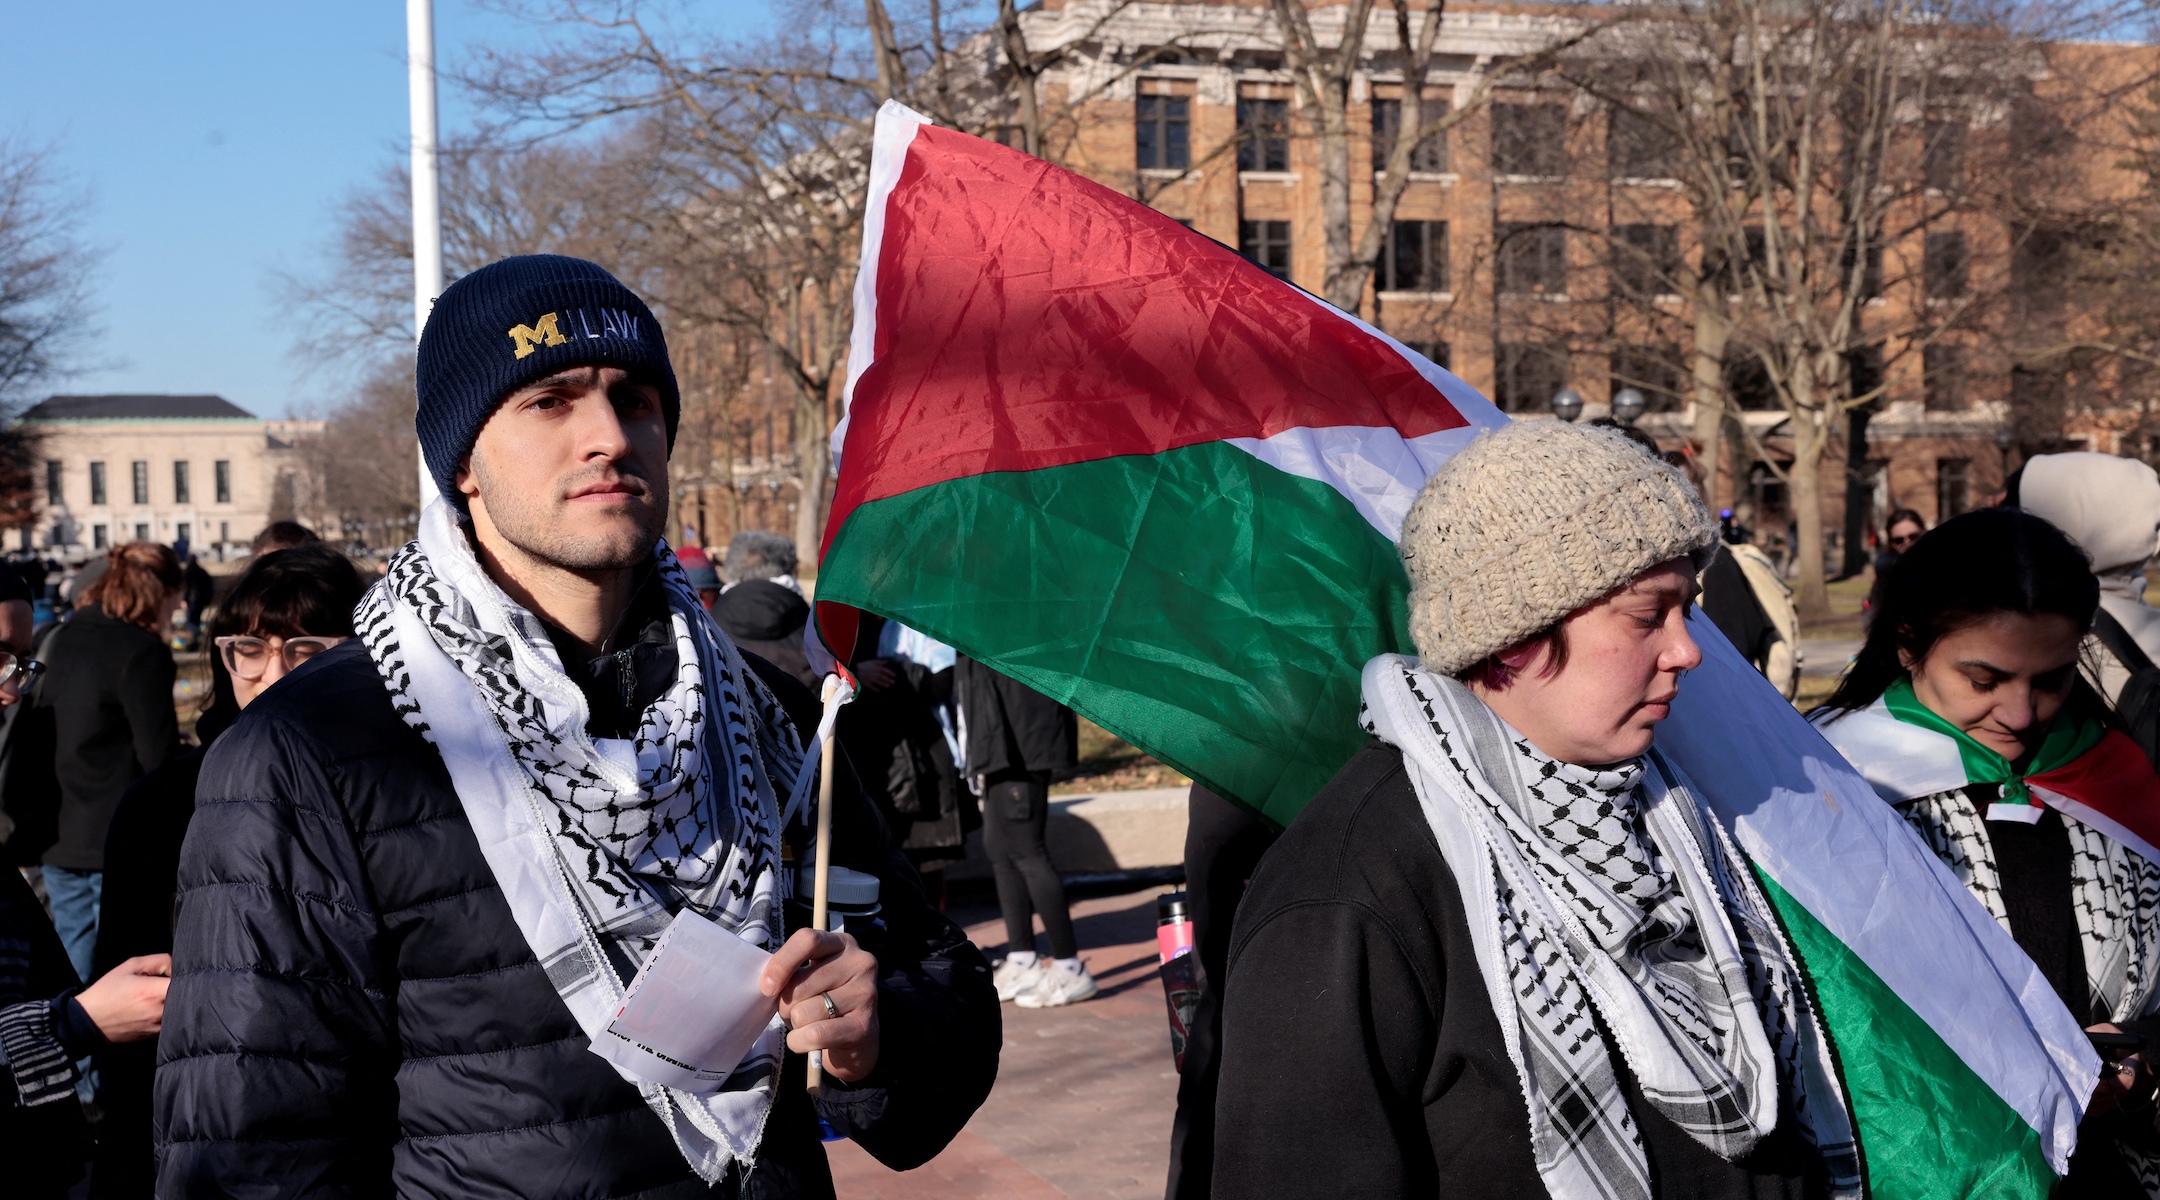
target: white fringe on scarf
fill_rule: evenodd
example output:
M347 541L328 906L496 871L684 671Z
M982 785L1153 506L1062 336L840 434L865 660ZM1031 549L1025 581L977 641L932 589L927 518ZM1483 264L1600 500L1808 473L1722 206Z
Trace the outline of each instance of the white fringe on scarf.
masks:
M1820 1028L1775 917L1730 839L1670 766L1652 755L1633 790L1641 811L1611 828L1574 830L1599 857L1557 844L1532 821L1515 757L1536 753L1459 682L1424 671L1415 660L1389 654L1368 662L1363 678L1365 728L1401 750L1414 791L1461 891L1481 974L1524 1092L1536 1166L1555 1200L1649 1200L1648 1160L1613 1063L1618 1053L1649 1103L1701 1144L1729 1161L1743 1156L1776 1127L1783 1104L1822 1155L1835 1195L1859 1195L1860 1177L1854 1134ZM1640 897L1614 893L1607 872L1584 870L1587 862L1629 857L1634 878L1662 877Z
M675 912L687 906L758 946L778 948L786 883L779 869L776 787L794 784L804 761L791 724L699 602L665 543L657 547L659 582L667 591L678 663L674 684L649 707L634 738L594 740L587 735L588 703L564 670L544 625L486 577L445 502L436 501L423 514L418 540L402 549L356 611L356 624L403 720L437 748L518 927L581 1029L596 1042L620 1006L626 987ZM753 1162L773 1100L786 1029L777 1016L720 1091L704 1096L649 1083L623 1072L670 1131L686 1162L706 1183L718 1182L732 1164Z

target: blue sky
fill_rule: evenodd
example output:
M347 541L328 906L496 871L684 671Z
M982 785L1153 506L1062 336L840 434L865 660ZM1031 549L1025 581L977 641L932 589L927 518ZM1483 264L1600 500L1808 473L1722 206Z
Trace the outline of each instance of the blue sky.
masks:
M280 311L272 279L279 270L304 272L320 261L338 201L408 152L405 4L391 0L339 4L218 0L195 3L0 0L10 53L0 80L0 130L56 146L56 161L84 197L86 238L107 253L93 275L98 335L85 346L85 371L57 383L57 391L216 393L264 416L307 411L335 399L340 373L311 370L289 354L298 327ZM436 0L438 60L447 74L478 47L515 45L532 31L470 0ZM701 0L695 11L717 31L755 34L770 27L768 0ZM448 137L472 118L463 96L444 88L441 126Z

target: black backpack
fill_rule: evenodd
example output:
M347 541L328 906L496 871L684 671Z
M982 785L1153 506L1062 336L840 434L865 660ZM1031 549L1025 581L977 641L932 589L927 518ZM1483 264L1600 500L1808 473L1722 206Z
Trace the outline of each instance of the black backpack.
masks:
M2115 701L2115 707L2130 735L2156 769L2160 769L2160 670L2129 633L2103 608L2096 613L2093 632L2102 644L2131 674Z

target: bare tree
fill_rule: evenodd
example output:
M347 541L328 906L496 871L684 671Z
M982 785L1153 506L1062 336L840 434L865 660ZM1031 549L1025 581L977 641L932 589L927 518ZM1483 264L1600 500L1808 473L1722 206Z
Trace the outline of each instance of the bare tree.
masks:
M1359 232L1352 221L1352 176L1348 109L1353 80L1372 69L1378 49L1367 42L1375 0L1350 0L1325 12L1340 15L1341 27L1331 44L1323 38L1304 0L1270 0L1286 53L1285 57L1318 147L1322 223L1326 254L1321 295L1344 311L1358 312L1374 266L1384 248L1396 207L1408 186L1419 149L1480 110L1501 81L1537 72L1608 25L1610 18L1581 18L1541 47L1494 63L1479 73L1462 105L1429 115L1423 96L1445 14L1445 0L1430 0L1414 20L1412 0L1392 0L1393 59L1401 71L1403 92L1398 129L1388 162L1374 181L1371 217Z
M2036 74L2035 44L1989 13L1948 2L1919 12L1900 0L1795 4L1780 0L1709 0L1658 12L1603 39L1595 65L1574 71L1574 80L1626 121L1664 141L1687 204L1700 254L1666 264L1676 292L1689 296L1698 442L1714 463L1722 428L1752 438L1726 393L1735 358L1783 414L1778 429L1791 448L1789 468L1751 446L1789 485L1796 546L1798 604L1808 616L1827 613L1820 467L1847 414L1879 397L1885 354L1910 353L1953 330L1974 328L2003 291L1997 267L2005 256L2003 225L1983 188L1944 188L1929 177L1940 126L1976 130L1973 158L1984 152L1985 119ZM1864 361L1873 377L1855 386L1855 367Z
M89 275L98 258L81 237L81 202L68 191L55 163L53 149L18 138L0 137L0 401L20 402L27 390L63 374L86 338L90 309Z
M377 547L400 545L415 533L419 499L415 463L419 449L414 426L415 404L409 364L393 360L371 371L355 396L326 415L322 434L300 442L305 470L317 493L313 507L337 522L335 530L322 530Z

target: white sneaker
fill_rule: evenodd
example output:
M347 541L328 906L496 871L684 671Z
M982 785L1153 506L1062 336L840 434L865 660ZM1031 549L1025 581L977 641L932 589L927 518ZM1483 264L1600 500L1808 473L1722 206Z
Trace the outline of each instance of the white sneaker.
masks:
M1087 1000L1095 996L1099 990L1097 983L1083 967L1077 970L1052 965L1042 972L1040 981L1034 988L1015 997L1015 1003L1024 1008L1037 1009L1063 1006Z
M1024 993L1031 992L1040 984L1044 977L1047 960L1038 958L1023 965L1008 958L1000 963L993 973L993 981L1000 1002L1011 1002Z

